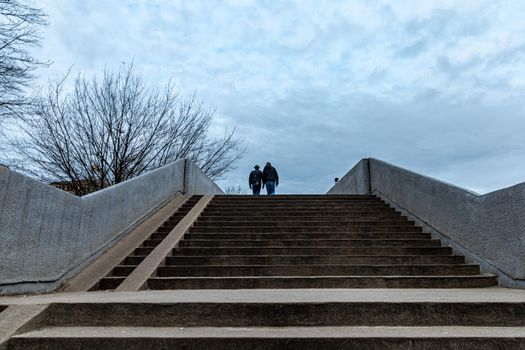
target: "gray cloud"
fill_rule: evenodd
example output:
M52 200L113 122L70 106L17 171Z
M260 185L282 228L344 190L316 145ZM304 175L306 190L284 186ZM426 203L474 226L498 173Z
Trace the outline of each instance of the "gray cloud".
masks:
M247 139L248 153L237 169L222 181L222 185L245 184L247 175L254 164L269 161L276 165L282 178L281 192L324 192L362 157L373 156L482 192L525 180L524 111L522 103L525 91L525 40L524 3L519 1L429 2L345 1L215 1L82 1L58 0L40 3L50 15L51 24L46 33L43 47L35 54L56 63L41 74L44 81L48 75L64 72L70 65L89 74L133 60L137 69L154 85L166 82L171 76L184 92L195 91L217 110L214 126L219 136L225 128L237 127L239 135Z

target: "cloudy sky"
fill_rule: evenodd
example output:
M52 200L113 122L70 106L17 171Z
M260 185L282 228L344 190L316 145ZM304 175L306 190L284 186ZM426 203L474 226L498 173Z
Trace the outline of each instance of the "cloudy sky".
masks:
M221 180L220 185L246 185L248 173L255 164L270 161L278 168L281 179L280 193L324 193L332 186L334 177L341 177L363 157L373 157L483 193L525 181L525 13L525 0L476 0L322 1L256 1L246 0L218 1L46 0L34 1L48 13L50 25L45 31L43 45L35 54L40 58L53 61L52 66L40 72L42 82L50 75L64 73L69 67L90 74L134 60L136 69L152 84L164 84L171 76L183 92L195 92L216 110L213 132L220 134L236 126L238 135L245 139L248 150L238 168Z

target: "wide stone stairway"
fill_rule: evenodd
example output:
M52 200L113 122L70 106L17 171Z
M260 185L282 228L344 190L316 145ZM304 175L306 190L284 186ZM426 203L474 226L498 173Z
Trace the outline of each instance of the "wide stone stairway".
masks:
M191 197L159 227L151 227L151 233L85 292L69 292L22 298L6 298L3 303L16 305L22 314L32 307L35 314L8 343L8 349L374 349L525 349L525 294L520 291L498 288L496 276L481 273L479 265L470 263L437 240L375 196L353 195L285 195L269 197L235 196ZM17 313L11 306L0 314Z
M148 279L149 289L229 289L252 288L442 288L481 287L496 285L495 276L480 275L479 265L465 264L463 256L454 256L450 248L441 246L439 240L434 240L420 228L373 196L290 196L268 197L216 196L165 262L157 271L157 275Z

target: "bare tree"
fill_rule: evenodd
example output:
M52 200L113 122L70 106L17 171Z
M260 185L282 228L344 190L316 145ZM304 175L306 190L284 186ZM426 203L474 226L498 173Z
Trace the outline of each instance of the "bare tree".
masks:
M246 188L245 188L240 185L230 185L225 188L225 193L228 195L243 195L247 194L247 192Z
M66 91L67 74L59 81L50 83L49 89L42 94L31 117L22 119L21 128L25 133L24 137L13 142L14 148L25 162L25 170L45 181L66 181L74 193L81 195L121 182L182 158L194 160L208 176L216 180L233 168L245 151L241 140L234 136L235 130L225 132L223 138L209 138L208 133L214 111L204 107L202 102L194 95L183 99L170 82L164 89L148 89L140 76L133 73L133 65L128 65L117 71L105 71L102 80L96 77L89 79L81 75L77 77L70 92Z
M30 55L29 49L39 45L41 39L38 33L38 29L46 25L46 16L40 9L29 6L18 0L0 0L0 121L7 116L16 115L24 111L30 101L26 96L24 90L34 77L33 71L39 66L47 64L36 59Z

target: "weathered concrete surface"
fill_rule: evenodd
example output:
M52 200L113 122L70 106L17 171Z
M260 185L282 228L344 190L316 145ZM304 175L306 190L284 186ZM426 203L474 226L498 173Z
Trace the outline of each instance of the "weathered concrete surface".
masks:
M0 317L0 350L4 350L7 349L7 343L8 339L23 328L28 322L44 312L48 305L33 304L35 305L15 305L11 306L4 311Z
M137 329L121 327L109 328L85 327L87 328L63 327L39 330L13 337L9 346L11 350L25 350L73 348L77 349L146 350L169 349L206 349L210 350L227 349L251 349L255 350L272 349L329 350L378 349L401 350L441 349L466 350L525 349L525 332L521 328L471 327L441 327L437 328L411 327L307 327L301 328L291 327L263 328L257 327L225 328L221 327L193 328L178 327L174 328L141 327Z
M19 336L23 338L113 338L121 339L130 338L212 338L216 339L227 338L253 338L257 339L278 338L292 339L297 338L351 338L407 338L411 339L428 338L512 338L516 337L525 338L525 327L463 327L459 326L423 327L389 327L381 326L369 327L363 326L324 327L192 327L67 327L45 328L32 331ZM323 341L318 344L322 347Z
M151 235L152 229L160 226L192 196L186 195L177 195L164 206L137 226L125 237L117 242L114 246L92 262L88 266L66 283L63 290L69 292L91 290L101 279L110 274L112 270L128 256L143 242Z
M525 183L520 184L483 195L478 195L458 187L371 158L363 160L346 175L347 179L336 184L327 194L363 194L372 193L378 195L400 209L412 214L418 219L432 227L438 233L465 250L485 262L485 266L493 266L491 270L501 275L500 284L511 286L524 286L525 278ZM367 182L366 177L369 176L370 192L362 184ZM369 173L364 172L365 164L368 164Z
M25 296L8 296L0 297L0 305L30 305L59 303L63 304L92 303L153 303L164 304L171 303L175 304L182 303L325 303L329 302L340 303L521 303L525 303L525 291L516 289L501 288L441 289L388 289L381 288L377 289L258 289L214 290L201 290L197 293L193 290L176 290L127 292L111 293L104 291L59 293Z
M327 194L370 194L370 185L369 164L368 159L363 159L359 162L344 176L332 187Z
M146 174L83 197L78 197L36 181L0 166L0 293L33 292L42 292L55 289L66 276L116 241L177 194L223 194L222 190L201 172L198 167L191 161L180 160Z
M227 290L204 290L197 293L188 290L154 291L108 293L104 292L57 293L24 297L0 297L0 305L9 305L10 317L3 322L0 313L0 337L4 328L4 339L11 334L9 349L154 349L180 348L197 349L225 348L334 349L375 349L392 348L386 341L394 340L395 349L521 349L525 338L525 291L500 288L477 289L407 289L403 290L385 289ZM38 310L29 314L24 310ZM231 346L236 339L237 345Z
M115 290L116 292L127 291L136 291L144 287L147 280L175 247L185 233L206 207L208 203L212 200L213 196L203 196L188 213L173 229L168 235L133 271Z

